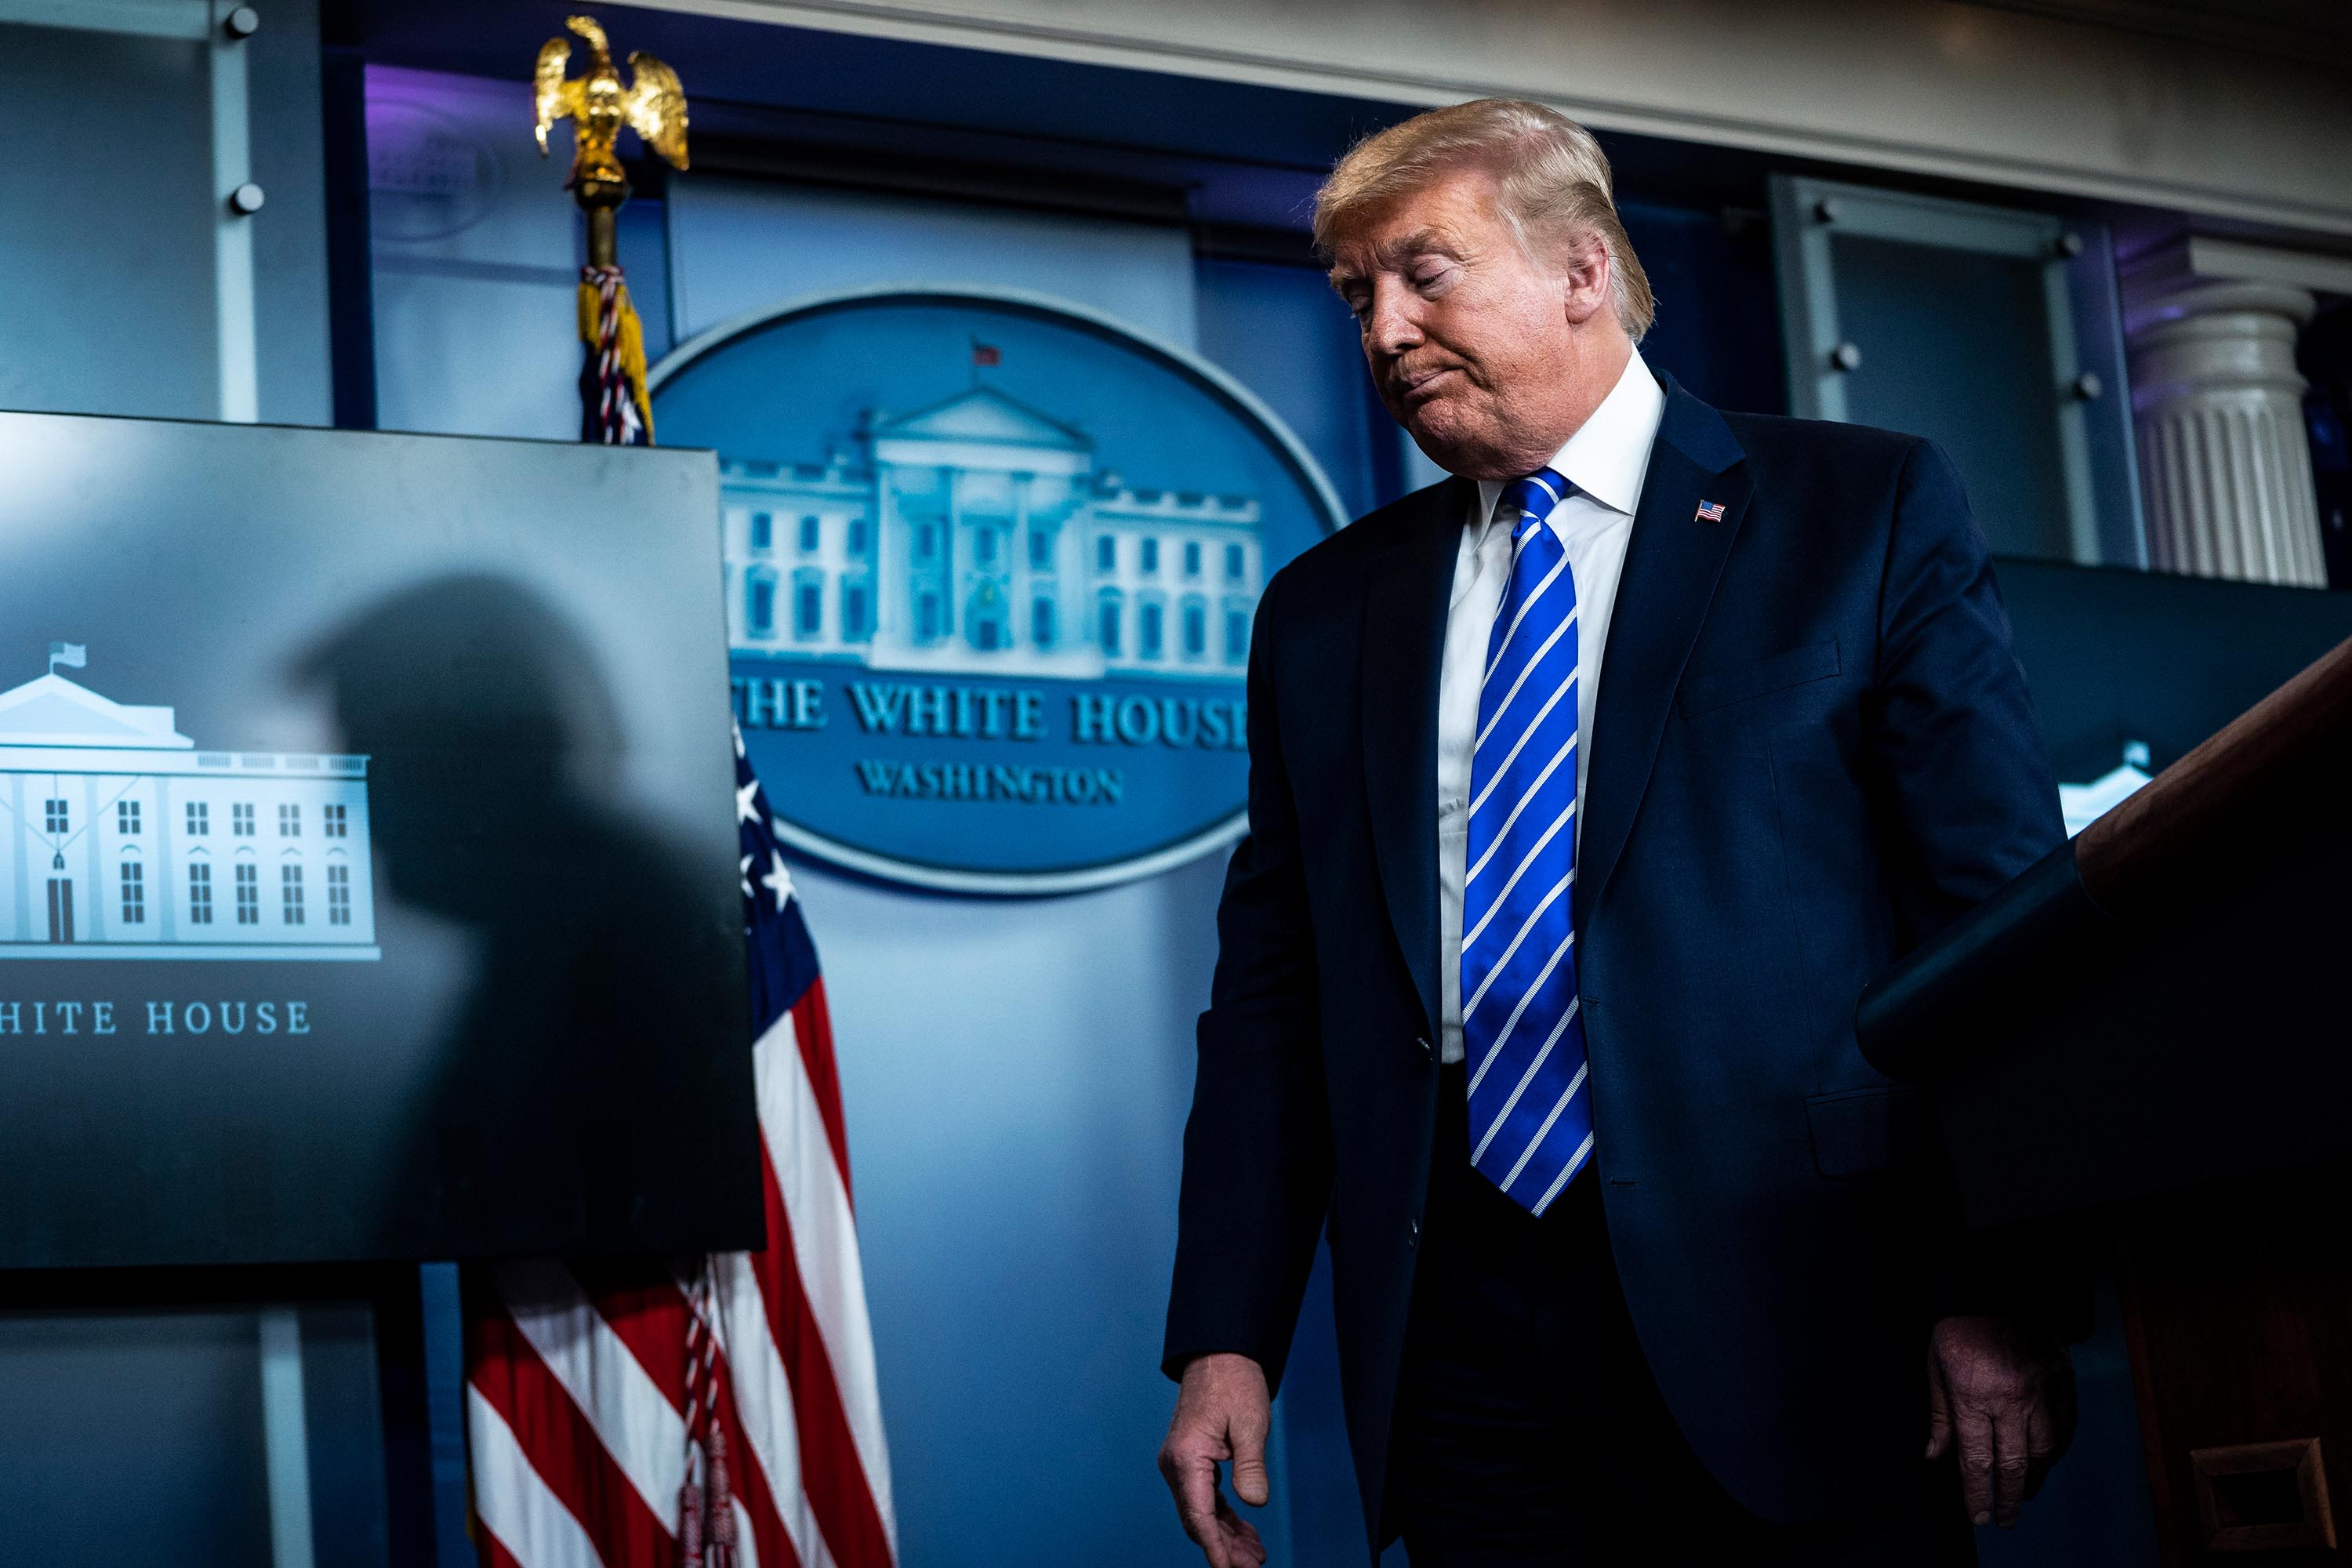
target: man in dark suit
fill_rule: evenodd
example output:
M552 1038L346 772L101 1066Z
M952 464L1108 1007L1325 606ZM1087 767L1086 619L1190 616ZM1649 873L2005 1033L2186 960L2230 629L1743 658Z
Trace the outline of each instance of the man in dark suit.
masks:
M2057 800L1979 535L1949 462L1926 441L1859 427L1718 413L1645 367L1635 348L1653 310L1591 137L1551 110L1491 100L1421 115L1351 151L1318 197L1316 228L1387 407L1452 479L1368 515L1277 574L1260 605L1249 668L1250 826L1224 886L1213 998L1202 1021L1164 1364L1182 1387L1160 1462L1186 1528L1214 1568L1259 1563L1265 1552L1218 1489L1223 1462L1245 1501L1265 1500L1264 1436L1319 1230L1328 1228L1349 1426L1369 1530L1425 1565L1668 1562L1911 1564L1973 1560L1969 1521L2010 1523L2069 1435L2072 1373L2023 1285L1966 1240L1920 1103L1863 1061L1851 1021L1859 990L1879 969L2061 842Z

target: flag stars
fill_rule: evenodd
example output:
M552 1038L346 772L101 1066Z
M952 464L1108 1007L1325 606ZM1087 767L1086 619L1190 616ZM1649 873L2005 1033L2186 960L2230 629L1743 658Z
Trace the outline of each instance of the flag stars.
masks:
M759 784L755 777L746 780L736 791L738 822L760 823L763 816L758 805Z
M788 868L776 849L772 847L767 849L769 867L758 879L758 885L769 890L773 897L775 911L781 912L793 895L793 886ZM741 894L748 902L755 898L751 875L755 856L748 853L739 857L739 884Z
M793 885L788 869L778 852L771 847L770 854L771 868L761 879L761 885L770 889L774 897L776 911L782 911L793 895Z

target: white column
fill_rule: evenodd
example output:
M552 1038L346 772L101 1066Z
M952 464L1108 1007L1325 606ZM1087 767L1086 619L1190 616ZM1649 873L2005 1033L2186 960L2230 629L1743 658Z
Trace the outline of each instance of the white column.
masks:
M961 634L963 627L958 579L963 529L961 470L951 467L941 467L939 471L945 480L949 509L943 528L940 560L940 640L944 643Z
M913 622L911 543L897 505L893 467L876 455L873 464L872 511L874 532L872 579L873 633L868 639L866 663L878 666L884 655L902 650L912 643Z
M179 877L174 861L172 813L173 801L170 787L170 773L150 774L154 786L154 833L153 881L149 893L158 942L169 943L177 940Z
M1010 479L1013 502L1013 521L1005 547L1008 552L1006 573L1009 584L1009 603L1007 608L1007 644L1013 650L1034 648L1032 603L1030 492L1034 479L1027 474L1016 473Z
M2271 282L2208 280L2136 302L2131 311L2128 346L2150 565L2163 571L2325 588L2326 581L2315 494L2301 403L2305 384L2294 366L2297 334L2315 310L2314 297L2301 289Z

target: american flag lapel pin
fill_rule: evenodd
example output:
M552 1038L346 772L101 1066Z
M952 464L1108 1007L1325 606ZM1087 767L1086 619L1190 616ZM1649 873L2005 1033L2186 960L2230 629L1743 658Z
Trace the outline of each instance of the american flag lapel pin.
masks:
M1723 521L1725 513L1725 506L1721 503L1701 500L1697 508L1695 520L1715 523Z

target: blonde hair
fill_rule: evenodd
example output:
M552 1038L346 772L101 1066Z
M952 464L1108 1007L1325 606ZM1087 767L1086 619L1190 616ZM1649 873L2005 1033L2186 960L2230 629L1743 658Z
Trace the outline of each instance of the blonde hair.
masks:
M1554 109L1524 100L1483 99L1430 110L1365 138L1345 153L1316 195L1312 234L1318 249L1328 258L1338 237L1370 211L1460 169L1483 169L1498 183L1501 213L1528 255L1540 258L1564 246L1596 238L1609 258L1615 315L1632 341L1640 342L1655 317L1653 293L1614 206L1610 163L1595 140L1584 128Z

